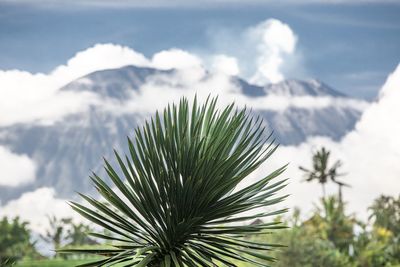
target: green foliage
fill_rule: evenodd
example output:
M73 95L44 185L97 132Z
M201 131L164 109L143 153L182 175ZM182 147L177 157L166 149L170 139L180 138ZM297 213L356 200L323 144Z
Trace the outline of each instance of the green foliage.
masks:
M28 223L26 222L21 222L19 218L17 217L11 220L6 217L4 217L0 222L0 266L10 266L16 262L24 257L29 257L31 258L40 256L36 251L33 244L30 240L30 232L27 227Z
M400 264L400 195L398 199L391 196L383 196L383 195L376 199L369 209L371 213L370 219L373 223L373 227L371 231L368 231L365 226L363 233L358 236L356 244L356 249L358 261L362 264L359 265L364 267L381 266L392 266L395 264Z
M265 134L265 130L260 119L251 119L246 110L236 111L233 104L220 111L216 108L216 98L199 107L196 100L191 108L186 99L182 99L178 105L168 106L161 115L157 113L155 117L142 128L135 131L135 141L128 140L130 157L124 156L125 161L116 151L115 155L124 178L105 159L105 170L117 190L113 190L104 180L94 174L91 178L97 189L109 206L89 196L81 195L92 207L87 207L75 202L71 203L73 209L92 222L112 232L112 236L93 233L95 237L121 242L108 249L81 249L63 250L63 252L80 252L106 256L106 258L84 266L109 266L123 261L128 266L232 266L232 260L249 262L254 266L266 266L265 261L275 261L268 252L275 247L279 246L265 241L256 243L242 238L250 234L263 234L282 227L279 222L273 222L250 225L241 223L258 218L282 214L285 210L269 212L261 211L247 215L243 213L270 206L282 201L285 197L274 196L284 186L285 181L275 181L276 177L284 171L283 167L262 178L257 182L237 190L237 185L261 165L277 148Z
M285 221L290 228L276 232L272 235L247 235L244 240L261 243L280 243L287 246L279 250L271 251L269 255L279 259L273 266L278 267L285 267L289 266L298 267L325 266L362 267L400 267L399 242L395 240L396 234L380 225L374 225L374 220L367 224L356 220L351 215L347 215L345 205L339 205L338 197L328 197L321 200L317 209L305 220L301 220L300 211L296 208L288 219L276 218ZM31 267L40 266L72 266L88 262L89 258L85 260L74 260L62 261L61 259L44 261L20 261L16 266L27 266ZM234 259L234 266L243 267L254 267L253 263L248 263ZM105 245L97 245L96 247L84 246L84 248L90 248L105 249ZM382 196L374 202L383 200ZM395 211L392 207L386 210ZM125 266L122 263L115 266ZM354 231L355 227L359 229Z
M350 267L391 267L400 265L399 248L399 242L395 239L395 235L388 229L378 226L371 227L358 221L353 216L345 214L345 206L340 203L336 197L331 196L326 198L321 199L320 205L308 219L301 221L299 210L295 210L292 216L286 220L290 228L279 232L269 238L269 242L280 242L288 247L274 254L274 256L280 259L275 265L277 267L285 267L289 266L298 267L326 266L333 267L337 266ZM255 241L262 242L264 237L256 236L250 237ZM357 227L362 229L356 232L353 230ZM245 267L249 267L252 265L239 265ZM387 210L395 210L392 207Z
M295 209L292 216L287 221L290 228L280 231L269 237L264 236L254 235L249 237L252 241L259 242L263 242L267 237L270 242L279 242L288 246L272 253L274 256L280 260L273 265L276 267L313 267L317 266L326 267L350 267L357 266L348 254L339 250L334 243L327 239L327 235L314 223L309 223L309 219L303 222L300 221L300 214L298 209ZM239 264L236 266L245 267L252 267L252 264ZM312 217L313 219L316 215L315 213ZM319 210L315 211L318 215Z
M395 235L400 236L400 194L397 199L391 196L385 196L383 195L377 198L369 209L372 213L370 219L374 219L374 225L380 227L384 228L390 231Z
M393 266L400 263L400 258L398 253L399 246L398 242L393 242L393 236L391 232L384 228L379 227L375 227L369 232L364 226L363 232L358 235L355 239L355 253L354 257L356 262L358 262L359 266L365 267L384 266Z
M276 253L275 256L280 259L275 266L280 267L285 267L289 266L298 267L328 266L331 267L348 267L355 266L351 258L346 251L341 251L339 246L335 243L338 239L335 235L337 234L342 237L349 237L347 241L351 240L352 235L346 236L349 231L347 227L340 227L340 225L352 224L351 220L346 216L337 211L338 207L336 198L332 197L327 200L321 198L322 207L315 210L314 214L307 220L301 221L300 216L300 210L295 209L292 216L287 221L289 228L272 236L273 240L278 241L288 246ZM346 241L342 239L341 238L339 244ZM331 223L339 223L336 226ZM345 235L338 229L342 229ZM258 239L264 237L252 237ZM341 218L346 217L343 219L338 219L337 217ZM347 221L344 224L342 220ZM335 209L334 213L331 209Z
M69 260L58 258L57 259L53 259L33 260L26 260L18 262L15 266L16 267L69 267L87 263L89 261L87 260L75 260L67 259Z
M337 249L338 249L342 252L346 253L349 251L354 235L354 231L353 229L356 223L356 221L354 217L345 214L345 204L341 202L334 196L331 196L326 198L322 198L321 201L322 207L319 207L313 216L308 220L304 222L305 225L309 225L318 232L321 237L333 243Z
M46 231L44 235L40 235L43 240L49 244L51 244L55 250L65 247L77 247L87 245L94 245L98 243L87 234L92 231L91 227L85 224L81 223L74 223L71 218L58 218L54 216L48 216L49 223L49 227ZM70 258L64 254L56 253L54 257Z
M291 266L292 267L311 267L318 266L341 267L346 267L353 266L350 258L347 254L342 252L329 240L322 237L315 232L315 230L308 226L302 226L300 227L295 227L282 233L280 233L275 237L281 240L279 241L289 246L276 256L280 259L276 266L281 267Z
M68 240L67 246L77 246L90 245L94 245L98 243L94 240L94 239L89 236L88 237L88 233L92 232L92 231L91 227L85 224L81 223L75 223L71 222L69 225L69 229L67 229L66 239Z
M276 266L350 266L369 267L384 266L388 267L400 264L399 242L391 231L385 228L376 225L370 229L370 227L356 220L354 216L345 214L345 204L341 202L335 197L331 196L326 198L321 198L321 205L308 220L300 221L298 212L289 221L292 227L290 229L280 232L273 236L289 247L276 256L281 259ZM361 231L355 232L354 228L361 228ZM389 207L388 210L396 210Z

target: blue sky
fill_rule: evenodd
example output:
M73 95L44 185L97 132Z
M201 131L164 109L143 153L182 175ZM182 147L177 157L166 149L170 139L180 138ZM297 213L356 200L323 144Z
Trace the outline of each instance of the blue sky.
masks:
M289 78L317 78L350 95L372 99L388 74L394 69L400 61L400 2L392 1L332 1L328 4L321 1L307 1L287 2L280 4L263 3L259 1L250 1L245 4L235 1L221 1L217 5L207 0L202 6L186 0L185 6L179 6L180 1L172 1L171 7L162 2L150 1L146 4L134 1L120 1L116 4L108 1L83 1L85 4L62 4L56 1L21 1L15 2L0 0L0 70L17 69L33 72L48 72L57 66L63 64L77 52L88 48L97 43L114 43L128 46L148 56L159 51L175 47L199 54L214 53L229 53L230 46L222 43L231 43L234 47L235 37L243 30L269 18L275 18L289 25L298 38L297 49L301 55L301 69L290 72ZM246 51L241 55L245 57Z

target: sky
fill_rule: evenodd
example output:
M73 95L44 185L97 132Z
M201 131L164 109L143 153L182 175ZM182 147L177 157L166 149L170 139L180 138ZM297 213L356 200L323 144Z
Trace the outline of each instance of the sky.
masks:
M36 73L47 73L65 62L79 52L99 43L110 43L127 46L149 57L159 51L172 48L179 48L201 55L224 53L233 54L243 63L251 51L247 50L238 52L240 47L235 46L244 31L250 27L268 19L274 18L288 25L296 36L296 56L292 61L298 62L286 68L286 78L297 78L301 79L316 78L349 95L369 99L374 99L387 74L395 68L400 58L400 1L364 1L360 0L342 1L280 1L279 5L271 1L246 1L246 5L239 1L204 1L202 6L196 1L163 1L97 1L93 0L60 2L55 0L39 1L20 0L14 1L0 0L0 70L18 69ZM242 67L244 73L252 71L250 67Z
M323 137L312 137L300 145L281 147L270 165L259 170L259 174L292 162L284 177L299 177L298 166L310 166L311 150L323 144L345 163L345 171L351 174L349 181L356 190L349 189L344 195L349 201L351 211L362 212L365 219L367 205L380 194L398 194L400 145L399 141L400 91L400 2L387 0L377 1L370 0L326 1L313 0L283 1L279 5L268 1L250 0L246 6L234 0L206 1L200 6L197 1L169 1L170 5L157 1L99 1L93 0L71 1L67 5L55 0L40 1L26 0L10 1L0 0L0 127L21 123L51 123L69 114L83 112L91 105L100 105L106 109L130 112L139 110L124 110L134 107L148 112L164 106L166 101L177 99L185 88L187 94L193 95L197 89L207 96L206 88L220 88L215 92L242 105L250 103L252 107L267 106L276 110L298 105L313 110L330 105L351 105L363 112L355 128L338 141ZM145 82L124 105L107 102L98 96L82 92L63 92L58 89L64 85L96 70L120 67L131 64L162 69L177 68L177 73L159 87L158 76ZM239 94L225 74L240 76L255 84L273 83L289 78L309 79L316 78L349 95L374 101L322 98L278 99L263 98L250 100ZM73 215L66 207L65 199L58 199L54 188L42 187L7 203L0 203L0 215L19 216L31 221L36 230L43 230L45 213L52 212L60 216ZM7 168L8 179L0 178L0 185L14 186L35 181L35 161L23 154L15 154L6 147L0 146L0 160ZM300 183L298 179L289 183L288 192L294 196L288 200L289 206L297 205L311 209L315 200L320 196L318 186ZM205 80L205 73L210 70L215 74ZM327 188L330 193L337 189Z

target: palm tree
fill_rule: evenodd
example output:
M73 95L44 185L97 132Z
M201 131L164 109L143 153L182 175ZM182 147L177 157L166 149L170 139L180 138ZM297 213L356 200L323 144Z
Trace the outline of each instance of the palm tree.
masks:
M82 223L74 223L71 221L70 225L69 223L70 228L67 230L66 239L68 239L68 245L71 246L93 245L97 244L96 240L95 240L86 234L92 231L91 227Z
M316 151L313 155L312 160L312 170L300 166L299 169L305 172L306 181L308 182L316 180L321 184L323 193L323 197L325 198L325 184L330 180L338 185L339 189L338 192L339 198L339 202L342 203L342 186L350 186L338 180L337 181L337 177L346 175L342 173L338 173L338 169L342 166L342 161L338 160L329 168L329 160L330 152L323 147L322 146L321 150Z
M93 233L95 237L116 242L113 247L102 249L80 249L64 250L63 252L77 252L101 255L105 258L81 266L108 266L118 263L124 262L125 266L163 266L167 267L196 266L237 266L233 261L249 262L256 266L266 266L265 261L276 260L265 253L280 245L264 243L255 243L243 238L250 234L265 234L274 229L285 228L278 222L261 223L253 226L249 222L255 219L280 214L287 210L267 211L263 208L282 202L286 196L276 196L277 192L285 186L285 180L274 181L283 172L286 166L278 169L254 183L237 188L240 183L270 157L277 147L271 139L271 135L266 136L260 118L252 119L246 110L236 110L233 103L221 111L216 108L217 99L207 100L204 105L198 105L196 97L191 107L184 97L178 105L167 106L162 115L158 113L140 129L135 129L135 142L128 138L129 156L125 155L124 160L116 151L115 154L120 170L116 171L106 159L104 168L116 189L112 188L94 172L91 178L97 190L110 205L108 206L90 196L80 195L89 203L91 208L75 202L71 202L72 208L89 220L110 231L113 235Z
M61 246L65 238L67 225L71 223L72 219L70 218L62 218L60 219L53 215L54 216L47 216L49 223L49 229L47 229L45 235L40 235L42 239L48 243L50 243L54 246L55 250L59 249Z

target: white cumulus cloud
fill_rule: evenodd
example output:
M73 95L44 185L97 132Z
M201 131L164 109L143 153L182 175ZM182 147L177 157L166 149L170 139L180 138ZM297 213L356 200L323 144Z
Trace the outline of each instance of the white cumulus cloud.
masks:
M67 203L67 200L57 198L54 188L42 187L34 191L25 193L18 199L10 201L5 205L0 208L0 217L7 216L11 218L18 216L25 221L29 221L29 227L35 232L44 234L46 229L50 227L47 215L53 215L59 218L64 218L68 217L75 218L75 220L80 220L79 216L71 209Z
M96 103L99 101L94 94L78 92L59 92L61 87L74 80L95 71L105 69L117 68L129 65L146 66L150 64L148 60L142 55L129 48L117 45L109 44L99 44L86 50L79 52L64 65L58 67L48 74L39 73L33 74L25 71L15 70L0 70L0 125L8 125L16 123L37 121L51 122L65 115L83 110L90 104Z
M186 51L178 49L169 49L171 50L166 50L156 53L153 57L151 62L153 67L160 69L183 69L187 68L198 67L202 65L202 60L198 57Z
M324 146L332 153L332 162L339 159L344 163L342 171L348 174L340 179L350 184L351 188L344 188L344 197L348 204L351 211L356 212L365 219L367 215L367 208L379 194L398 195L400 191L400 167L399 163L400 157L400 142L398 136L400 136L400 108L398 104L400 100L400 64L395 71L389 76L381 91L379 100L368 107L364 112L355 129L338 142L322 137L315 137L300 145L280 147L269 164L267 169L277 168L284 161L291 162L284 176L292 178L286 192L291 194L287 206L299 206L308 211L313 208L315 203L322 194L322 190L318 184L302 183L302 173L297 166L311 167L311 158L312 152ZM331 184L327 189L330 194L337 193L337 188Z
M218 55L214 56L212 63L211 70L218 73L222 73L227 75L236 76L240 74L240 70L237 58L221 54L223 55Z
M0 146L0 161L2 165L2 171L0 177L0 186L8 186L13 187L32 182L35 178L35 174L36 168L35 162L26 155L22 155L13 153L5 147Z
M259 85L264 85L268 83L276 83L288 78L303 78L307 76L307 69L303 61L303 55L297 45L299 38L289 25L277 19L271 18L249 27L240 29L215 29L211 30L211 47L220 54L225 54L237 59L240 70L240 75L252 83ZM215 59L210 58L211 66L215 63Z
M92 47L78 53L68 61L66 65L62 65L56 68L50 75L54 76L62 83L66 83L95 71L99 70L117 68L129 65L144 66L149 66L149 61L145 56L135 51L129 47L111 44L97 44Z
M258 52L256 61L257 67L256 73L251 77L250 81L256 84L276 83L281 81L285 78L282 69L285 62L285 57L294 54L297 41L297 37L288 25L276 19L269 19L252 28L248 29L247 33L249 40L252 40L255 44L257 52Z

